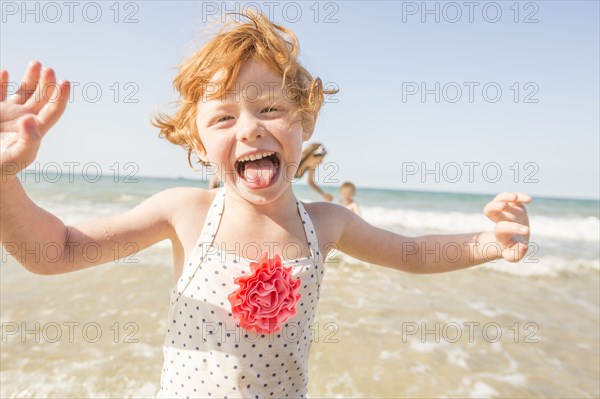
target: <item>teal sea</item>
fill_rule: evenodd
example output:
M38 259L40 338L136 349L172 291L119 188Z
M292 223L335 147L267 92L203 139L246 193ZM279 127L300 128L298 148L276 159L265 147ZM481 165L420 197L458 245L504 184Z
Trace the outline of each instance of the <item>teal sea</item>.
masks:
M535 197L528 207L531 223L531 248L524 262L515 264L499 261L464 271L428 276L411 275L368 264L340 253L328 259L317 317L316 336L310 358L309 395L315 397L599 397L600 349L600 204L598 200L585 200ZM2 338L0 360L0 397L152 397L158 391L172 271L170 244L164 241L128 259L67 275L41 276L28 273L3 251L0 272ZM405 191L358 187L356 198L368 223L405 235L442 234L481 231L492 227L481 211L494 195ZM25 188L36 203L69 223L126 211L160 190L180 186L207 187L205 182L195 180L137 177L131 183L104 178L94 184L79 178L72 182L64 179L54 182L29 176ZM296 196L306 202L320 199L308 186L294 185ZM325 188L338 198L337 188Z

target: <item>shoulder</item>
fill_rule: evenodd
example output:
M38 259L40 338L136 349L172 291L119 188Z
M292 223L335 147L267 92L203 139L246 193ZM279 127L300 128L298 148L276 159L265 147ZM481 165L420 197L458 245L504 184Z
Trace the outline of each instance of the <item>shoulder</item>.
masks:
M312 219L313 216L320 219L329 219L333 217L339 217L340 214L343 214L346 209L343 205L335 203L324 201L315 201L317 202L303 203L304 206L309 213Z
M191 200L198 201L203 203L207 202L210 203L218 190L217 189L209 190L191 187L173 187L154 194L151 198L156 200L181 202L185 202Z
M208 212L210 206L218 191L218 189L209 190L191 187L175 187L164 190L153 195L145 201L153 208L151 212L158 218L169 225L172 240L185 234L188 229L201 226Z
M160 209L166 211L173 210L180 206L197 206L205 204L210 204L217 190L208 190L190 187L174 187L159 192L152 195L140 204L148 208Z
M354 216L353 212L341 205L334 203L322 201L317 202L303 203L318 233L318 237L320 241L331 243L338 242L348 221Z
M177 187L164 190L157 193L148 198L139 205L146 213L165 220L172 224L176 224L178 220L191 213L195 216L199 214L205 214L218 190L208 190L190 187Z

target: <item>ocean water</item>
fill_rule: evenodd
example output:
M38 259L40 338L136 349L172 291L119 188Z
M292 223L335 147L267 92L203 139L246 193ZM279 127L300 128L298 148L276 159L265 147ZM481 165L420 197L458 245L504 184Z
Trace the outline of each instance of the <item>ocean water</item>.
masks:
M457 272L434 275L413 275L371 265L338 253L328 259L315 326L313 346L310 358L309 395L316 397L600 397L600 349L600 225L599 201L535 198L529 208L532 230L530 251L524 261L515 265L500 261ZM37 276L26 271L3 252L0 279L2 337L0 359L0 398L81 397L153 397L158 390L172 270L169 242L162 242L125 260L83 271L57 276ZM359 188L357 198L367 222L405 235L438 234L484 230L492 227L480 211L492 195L433 193ZM30 178L25 187L33 200L68 223L125 211L154 193L175 186L206 187L204 182L181 179L137 178L138 182L126 183L105 179L96 183L40 180L37 184ZM296 196L308 202L318 198L307 186L296 185Z

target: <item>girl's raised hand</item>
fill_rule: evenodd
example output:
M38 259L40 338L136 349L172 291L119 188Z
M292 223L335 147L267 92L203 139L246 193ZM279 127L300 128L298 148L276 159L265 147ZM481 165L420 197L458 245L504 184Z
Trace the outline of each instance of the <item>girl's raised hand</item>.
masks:
M15 94L7 98L9 80L8 71L0 70L0 166L3 182L31 164L35 159L41 140L46 133L58 120L65 110L69 95L70 86L68 81L56 82L55 72L50 68L43 68L39 61L31 61L22 81Z
M498 195L484 207L484 214L495 223L494 236L502 251L502 258L510 262L518 262L524 257L527 251L530 234L528 215L523 204L531 202L531 196L524 193L517 193L505 192Z

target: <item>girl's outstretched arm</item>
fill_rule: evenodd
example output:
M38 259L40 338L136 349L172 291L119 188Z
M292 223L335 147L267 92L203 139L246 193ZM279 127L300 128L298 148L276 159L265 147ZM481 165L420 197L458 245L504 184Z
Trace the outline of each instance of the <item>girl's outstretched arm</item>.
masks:
M42 68L40 62L31 62L17 92L7 99L8 75L7 71L0 71L0 136L1 140L0 167L1 172L0 193L0 240L7 254L14 256L26 269L39 274L51 274L64 273L115 260L138 251L166 238L175 238L171 220L173 189L157 194L125 214L103 218L67 227L60 219L36 205L26 194L16 174L33 162L43 137L58 120L64 112L69 95L69 82L57 83L53 69Z
M1 241L6 253L13 256L22 266L33 273L46 275L66 273L113 261L131 255L164 239L177 240L172 221L172 203L178 189L169 189L154 195L126 213L91 220L67 226L56 216L36 205L27 195L17 178L1 185L0 193Z
M349 210L339 207L336 212L341 219L338 246L339 250L363 261L412 273L436 273L452 271L473 266L501 258L514 262L521 260L525 255L529 238L529 223L526 211L522 204L530 202L531 196L521 193L501 193L484 207L484 214L496 223L493 231L450 235L430 235L415 237L407 237L372 226Z

